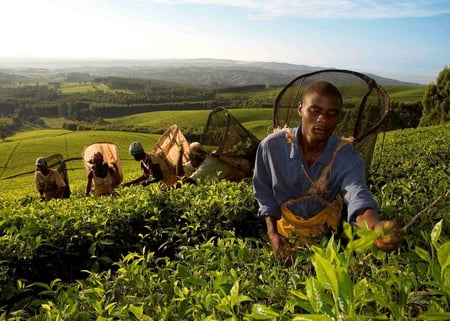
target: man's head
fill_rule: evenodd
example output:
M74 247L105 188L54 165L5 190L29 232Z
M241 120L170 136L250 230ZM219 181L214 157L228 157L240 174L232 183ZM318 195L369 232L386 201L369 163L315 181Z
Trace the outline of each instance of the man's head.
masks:
M129 147L129 154L134 157L134 159L138 161L144 159L145 156L145 152L142 143L138 141L135 141L131 143Z
M44 157L40 157L36 159L35 163L37 170L45 174L46 173L48 172L48 165L46 159Z
M104 158L102 153L101 152L97 152L93 154L91 159L91 163L95 164L97 166L101 166L103 164Z
M190 144L189 149L189 157L191 164L194 168L196 168L201 165L201 164L206 157L207 153L207 152L202 145L198 142L194 142Z
M327 140L329 136L333 133L338 123L342 117L343 112L342 107L343 103L342 96L338 89L331 83L324 81L318 81L306 89L301 102L298 108L298 112L302 119L302 133L306 138L312 142L319 142Z

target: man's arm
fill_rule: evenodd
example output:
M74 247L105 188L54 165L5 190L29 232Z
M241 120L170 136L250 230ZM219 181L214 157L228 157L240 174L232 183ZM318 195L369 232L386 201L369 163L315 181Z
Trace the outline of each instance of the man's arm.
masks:
M145 174L142 175L134 180L131 181L123 184L125 186L129 186L133 185L138 184L146 180L149 176Z
M272 172L271 168L275 167L270 158L266 155L265 148L260 144L257 151L252 181L254 196L258 204L259 210L258 214L261 216L274 216L276 219L281 217L280 206L274 194L273 181L277 179Z
M53 170L53 172L55 176L55 181L58 188L56 195L57 198L62 198L64 194L64 192L66 188L66 184L62 176L57 170Z
M90 171L87 178L87 184L85 190L85 195L88 196L91 190L92 186L93 173L94 172Z
M122 184L125 186L129 186L133 185L138 184L148 179L148 178L150 174L148 170L147 170L145 166L143 166L142 161L140 166L143 173L140 177L139 177L129 182Z
M377 230L384 229L388 234L376 240L375 244L380 250L387 251L391 251L398 248L402 239L397 222L393 221L380 221L378 214L378 206L373 199L367 185L365 170L365 165L363 161L359 156L351 162L350 159L356 155L350 154L344 163L343 161L345 173L341 189L341 194L346 201L348 207L349 217L349 222L355 222L359 227L367 226L368 228ZM354 164L349 168L347 163Z
M179 155L176 166L176 174L179 179L181 178L182 182L185 184L194 184L196 183L194 179L191 178L186 176L185 164L183 164L183 160L184 150L182 145L180 145L179 148Z
M164 177L162 172L161 167L159 164L155 163L153 163L151 168L153 177L151 181L153 184L153 182L157 182L162 181Z
M153 183L155 183L159 182L163 180L163 175L159 164L152 163L152 179L148 181L148 177L141 182L142 187L143 186L147 186Z
M257 151L255 163L253 179L252 180L255 199L257 200L259 208L259 214L264 216L266 225L268 238L274 253L279 259L286 260L291 260L290 251L294 251L295 249L284 236L279 233L277 227L277 215L279 210L279 206L274 196L272 186L272 174L268 167L269 160L265 157L264 148L260 144Z
M268 237L273 250L277 257L283 260L290 259L289 251L294 251L295 249L289 242L285 237L278 233L277 226L277 220L274 216L266 215L265 219L267 230Z
M181 145L177 148L179 149L179 154L176 166L176 175L179 177L181 177L185 175L183 164L183 158L184 152L183 145Z
M44 199L44 191L41 186L40 183L38 175L39 175L38 171L35 171L35 183L36 189L38 192L40 196L41 200Z
M113 181L113 188L115 188L120 185L121 181L120 172L119 168L116 162L112 162L110 166L109 167L110 175L112 175Z
M396 249L399 247L402 240L402 236L397 222L392 220L382 221L379 219L378 214L374 209L369 208L367 209L363 209L357 212L355 221L357 225L362 226L368 225L366 227L377 230L383 229L387 230L387 234L379 238L375 242L375 244L380 250L388 252Z
M117 164L116 163L112 163L111 165L108 165L108 170L109 174L113 176L117 174L115 173L119 173L118 172Z

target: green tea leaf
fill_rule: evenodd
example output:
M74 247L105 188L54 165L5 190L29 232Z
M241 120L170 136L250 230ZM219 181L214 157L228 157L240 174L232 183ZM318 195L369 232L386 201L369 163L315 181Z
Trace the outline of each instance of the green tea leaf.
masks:
M364 228L357 228L356 232L359 237L360 238L354 239L353 239L347 244L347 248L358 253L362 253L367 251L372 248L375 240L379 237L379 233L376 232L376 231Z
M441 266L442 271L443 271L447 268L446 267L450 265L450 241L448 241L438 248L438 260Z
M431 262L431 257L429 253L424 249L420 247L416 246L415 251L418 256L423 260L429 263Z
M439 239L442 229L443 220L442 220L438 222L434 227L431 234L431 239L433 246L437 249L439 246L439 242L438 244Z
M333 319L325 315L318 315L320 314L313 315L309 315L303 314L305 315L297 315L291 320L294 321L333 321Z
M316 313L322 311L322 307L324 306L324 294L323 289L321 283L317 280L313 278L308 278L306 281L306 290L309 301L309 302Z
M280 316L280 314L271 308L261 304L256 304L252 306L251 317L257 320L268 320Z
M353 291L353 285L350 276L346 270L341 269L337 274L338 278L339 293L338 294L338 302L340 310L347 315L353 315L353 304L354 300Z
M330 289L336 294L338 293L338 285L336 273L334 268L331 263L321 256L317 254L315 254L313 259L313 263L316 271L318 281L322 283L324 287Z
M344 221L343 224L343 230L344 234L348 240L353 240L353 236L352 229L351 225L347 222Z
M136 318L140 320L142 319L143 311L143 305L139 306L138 306L131 304L129 307L130 310Z
M434 313L426 313L422 314L416 318L417 320L436 321L446 321L450 320L450 312L444 312L436 313L438 312Z

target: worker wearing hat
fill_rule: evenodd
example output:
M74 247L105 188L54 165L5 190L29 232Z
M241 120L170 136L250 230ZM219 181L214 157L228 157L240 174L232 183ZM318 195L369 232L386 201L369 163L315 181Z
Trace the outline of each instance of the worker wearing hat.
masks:
M35 176L35 180L36 188L42 200L49 200L55 198L63 198L64 192L67 187L61 174L55 169L49 168L46 159L43 157L38 157L35 162L36 167Z
M135 141L130 144L129 149L129 154L134 157L135 160L140 162L140 166L143 173L141 176L129 182L124 184L124 186L128 186L138 184L146 186L152 183L161 182L167 186L173 185L178 179L173 169L170 169L163 157L157 154L153 153L146 153L142 143L138 141Z
M205 178L216 177L220 179L224 178L227 174L229 170L229 166L218 158L213 156L205 150L202 144L198 142L194 142L189 145L189 161L181 166L177 166L177 174L184 177L183 182L188 183L194 183Z

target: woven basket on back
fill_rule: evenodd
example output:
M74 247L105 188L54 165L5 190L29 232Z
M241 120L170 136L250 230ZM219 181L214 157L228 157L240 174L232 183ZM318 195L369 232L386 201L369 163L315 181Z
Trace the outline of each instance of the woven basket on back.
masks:
M293 80L281 90L274 102L273 113L273 130L275 131L287 127L296 127L300 122L300 117L297 110L302 98L304 91L308 86L317 81L327 81L332 83L338 88L342 95L343 101L344 117L338 125L335 131L337 135L345 137L353 137L355 146L366 164L368 176L377 166L373 160L374 151L378 133L382 130L382 125L387 116L389 109L389 96L381 86L377 84L375 80L363 74L354 71L334 69L327 69L301 75Z

